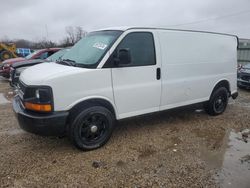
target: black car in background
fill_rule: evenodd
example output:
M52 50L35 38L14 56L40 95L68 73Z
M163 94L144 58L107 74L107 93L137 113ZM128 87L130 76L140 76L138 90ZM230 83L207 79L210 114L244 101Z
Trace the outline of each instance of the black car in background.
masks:
M23 71L31 66L33 66L41 63L48 62L54 62L61 58L69 49L68 48L66 49L62 49L50 56L46 59L38 59L30 60L26 62L21 62L16 63L11 66L10 75L10 85L13 87L15 87L17 84L19 80L19 77L22 71Z
M247 64L242 66L239 66L238 70L237 79L237 84L239 88L250 88L250 63Z

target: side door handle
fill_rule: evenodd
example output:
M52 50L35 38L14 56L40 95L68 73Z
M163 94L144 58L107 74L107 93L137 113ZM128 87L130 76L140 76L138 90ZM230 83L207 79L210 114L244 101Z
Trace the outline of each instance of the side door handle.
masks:
M156 72L156 76L157 80L160 80L161 78L161 69L159 68L157 68Z

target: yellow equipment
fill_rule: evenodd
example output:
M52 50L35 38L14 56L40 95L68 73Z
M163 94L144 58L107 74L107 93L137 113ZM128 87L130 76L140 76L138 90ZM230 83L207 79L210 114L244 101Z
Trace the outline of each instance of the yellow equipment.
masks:
M0 43L0 62L5 60L8 59L18 57L16 54L16 45L12 43L8 44Z

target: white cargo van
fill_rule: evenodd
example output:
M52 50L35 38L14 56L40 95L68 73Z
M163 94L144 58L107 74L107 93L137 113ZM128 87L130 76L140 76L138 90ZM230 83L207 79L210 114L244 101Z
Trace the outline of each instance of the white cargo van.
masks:
M83 150L89 150L97 148L105 144L110 137L116 120L169 109L197 103L203 103L207 112L211 115L217 115L223 113L231 96L235 99L238 95L236 86L237 48L238 41L236 36L215 33L151 28L115 28L96 31L90 33L76 44L72 49L63 56L61 61L53 63L44 63L27 69L21 74L18 88L18 95L14 98L13 107L20 125L24 130L41 135L59 135L67 133L74 145Z

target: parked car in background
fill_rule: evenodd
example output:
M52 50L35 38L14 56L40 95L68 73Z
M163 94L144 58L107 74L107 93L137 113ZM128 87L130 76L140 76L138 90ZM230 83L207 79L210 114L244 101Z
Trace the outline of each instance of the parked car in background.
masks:
M17 47L16 52L20 57L25 57L31 54L32 53L34 52L30 49L28 48L18 48Z
M250 63L247 64L242 66L239 66L238 70L237 79L237 84L239 88L250 88Z
M6 78L9 78L10 76L10 67L11 65L16 63L19 62L32 59L45 59L61 49L62 48L47 48L49 49L44 49L38 50L32 53L24 58L22 57L9 59L2 62L2 65L0 67L0 76L2 76Z
M37 59L24 61L18 62L14 64L11 65L10 76L10 85L13 87L15 87L19 80L19 75L20 77L21 72L30 67L41 63L48 62L54 62L61 58L68 50L69 52L69 48L65 49L62 49L45 59Z

